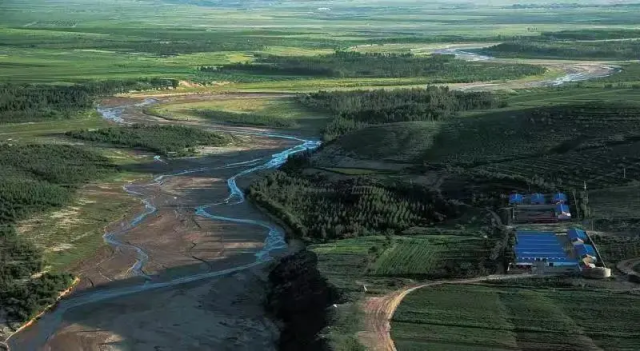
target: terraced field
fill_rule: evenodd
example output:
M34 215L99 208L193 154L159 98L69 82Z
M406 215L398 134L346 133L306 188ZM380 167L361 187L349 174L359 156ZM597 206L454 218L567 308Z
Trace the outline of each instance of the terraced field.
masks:
M334 284L350 293L362 293L362 284L369 285L370 292L384 292L394 287L393 281L413 279L434 279L453 276L462 277L490 274L491 267L488 261L491 242L482 238L479 231L458 232L459 235L420 235L406 237L396 236L390 238L375 236L347 239L329 243L312 245L309 249L318 254L319 263L318 268Z

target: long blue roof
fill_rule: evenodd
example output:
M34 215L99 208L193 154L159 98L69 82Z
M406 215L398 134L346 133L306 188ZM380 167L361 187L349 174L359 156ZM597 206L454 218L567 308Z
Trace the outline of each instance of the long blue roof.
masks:
M516 234L517 242L514 248L514 251L519 262L530 261L538 261L543 260L549 262L564 262L568 259L562 245L556 235L552 232L518 231Z
M512 203L519 203L523 202L523 195L519 194L511 194L509 197L509 202Z
M545 204L545 199L543 194L537 193L531 195L531 199L529 200L533 203Z
M555 202L567 201L567 195L563 193L555 193L552 198L554 203Z

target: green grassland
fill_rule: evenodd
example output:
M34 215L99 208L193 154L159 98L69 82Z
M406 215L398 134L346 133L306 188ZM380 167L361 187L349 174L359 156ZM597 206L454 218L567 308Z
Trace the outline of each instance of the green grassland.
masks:
M638 344L640 336L633 327L636 319L640 317L638 306L638 296L628 293L590 288L522 287L479 285L444 285L420 289L407 296L394 315L391 332L398 350L510 350L514 349L529 350L580 350L596 346L604 350L631 350Z
M630 183L640 177L637 87L640 77L638 63L624 63L620 75L560 88L529 88L501 94L471 108L450 104L453 94L444 94L424 105L440 105L429 118L401 119L395 112L416 106L395 105L387 111L327 145L320 153L401 165L396 172L381 172L369 167L314 164L314 157L297 159L253 185L248 194L282 220L310 244L309 249L318 254L318 269L353 302L363 297L363 284L370 294L387 293L416 280L474 276L495 273L507 236L496 238L489 223L463 225L460 218L500 202L494 193L538 183L564 189L579 188L586 180L590 189L626 186L592 196L593 214L634 220L632 209L603 210L618 198L631 199ZM453 61L425 74L390 74L382 61L398 59L390 54L382 59L359 55L342 75L331 61L331 75L312 76L288 72L256 72L242 68L297 62L319 67L335 52L415 54L402 60L420 67L434 58L427 56L432 48L456 44L497 44L507 41L549 41L565 50L578 46L593 48L623 48L636 43L572 43L566 40L629 38L640 22L636 6L557 0L553 10L536 2L524 9L506 0L475 6L442 2L362 0L333 2L327 12L317 1L237 2L174 0L125 0L89 1L7 0L0 3L0 82L42 84L67 87L99 82L161 78L175 79L160 89L173 89L181 81L177 93L315 92L319 90L390 89L456 81L499 81L519 76L515 85L558 75L558 69L547 71L514 62L468 63ZM179 142L202 135L196 132L131 134L131 129L114 128L91 111L94 99L124 91L106 89L85 94L82 106L62 118L48 120L50 104L35 103L18 111L31 118L22 120L10 114L0 126L0 169L0 210L10 238L14 224L24 240L36 241L43 254L25 244L15 251L32 259L17 280L1 280L17 287L44 267L36 262L43 256L52 272L66 271L102 245L102 229L138 205L117 191L123 183L142 176L114 172L117 164L142 161L126 149L139 147L163 154L187 151L196 144ZM477 285L422 289L409 296L395 315L392 332L399 350L510 350L589 349L593 343L605 349L634 349L640 337L634 327L639 316L637 298L623 293L568 288ZM146 111L166 118L289 128L315 135L331 120L327 111L311 111L290 96L230 94L221 99L178 99ZM334 337L355 348L353 310L338 313ZM617 241L601 245L607 261L638 254L637 245ZM19 313L25 319L36 311L44 300ZM490 194L468 191L465 187L490 186ZM69 130L81 130L81 142L64 136ZM353 118L371 118L365 108ZM365 72L369 64L378 66L375 74ZM483 174L487 184L467 174ZM623 54L603 58L627 59L628 51ZM418 107L412 117L427 115ZM496 68L511 68L506 76ZM58 144L78 143L82 148Z
M326 147L327 153L336 152L353 155L360 159L379 160L383 161L412 163L419 159L432 147L441 127L441 122L401 122L389 124L371 126L354 132L345 137L339 139Z
M59 210L37 215L17 224L18 232L43 250L43 258L47 265L45 269L54 272L64 272L74 268L77 263L95 254L96 250L104 245L103 235L107 226L121 219L123 215L141 205L138 200L121 191L123 185L132 180L139 179L141 175L120 173L116 176L102 181L100 185L85 186L78 191L68 205Z
M515 36L537 36L541 33L565 29L587 29L591 24L582 22L585 15L613 32L630 21L626 7L610 8L604 14L600 8L583 8L567 13L544 13L537 9L515 9L504 6L471 9L459 8L452 14L451 9L438 4L380 4L385 10L362 2L336 3L328 14L318 10L318 4L311 1L296 3L280 3L267 8L260 3L248 5L254 11L248 11L241 6L235 7L198 6L198 2L112 0L98 4L85 0L73 0L64 4L41 0L12 0L0 3L0 11L4 14L0 24L0 80L19 82L74 82L89 79L119 79L143 77L167 77L200 81L224 81L244 78L199 74L198 67L251 61L254 54L293 56L327 54L336 49L376 47L380 44L424 46L435 43L500 41ZM422 84L428 80L366 84L360 86ZM339 81L328 83L336 87L348 84ZM273 89L283 89L287 83L277 83ZM512 18L516 15L522 20L514 24ZM258 86L248 86L247 89L265 89Z
M326 115L306 109L298 104L292 96L265 95L242 95L234 96L230 95L224 98L201 101L179 101L158 105L149 109L147 113L175 120L206 120L214 122L227 123L241 125L252 125L272 127L305 129L316 131L320 129L326 121Z

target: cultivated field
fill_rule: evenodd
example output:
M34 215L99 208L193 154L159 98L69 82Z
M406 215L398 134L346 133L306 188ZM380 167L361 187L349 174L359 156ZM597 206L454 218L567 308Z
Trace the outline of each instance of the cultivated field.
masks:
M398 350L510 350L514 349L529 350L579 350L599 348L605 350L631 350L638 344L640 336L634 329L635 322L640 318L640 310L633 307L638 305L638 297L629 293L587 288L520 287L481 285L445 285L420 289L407 296L394 315L392 323L392 335Z
M443 236L433 235L431 236L417 236L408 238L402 237L396 238L394 242L389 249L385 250L375 262L372 268L372 274L383 276L393 276L413 278L434 278L464 275L478 275L485 271L484 262L489 257L490 242L486 241L479 237L457 236Z

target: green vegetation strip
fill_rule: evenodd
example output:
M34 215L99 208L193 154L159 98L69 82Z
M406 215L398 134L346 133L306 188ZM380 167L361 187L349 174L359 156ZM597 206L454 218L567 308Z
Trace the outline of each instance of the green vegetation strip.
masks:
M196 110L192 112L197 116L200 116L215 122L220 122L238 125L263 126L281 128L291 128L296 126L295 121L288 119L253 113L238 113L215 110Z
M413 77L428 77L431 83L456 83L520 78L531 75L539 75L545 72L544 67L521 64L498 64L457 60L453 55L439 55L428 57L421 57L408 54L364 54L352 51L346 52L339 51L331 55L307 56L270 56L258 57L254 63L242 63L226 65L221 68L215 67L202 67L201 71L221 72L230 71L249 72L253 74L263 75L304 76L348 78L364 78L369 77L390 78Z
M190 127L162 125L134 125L126 127L121 126L95 130L71 131L66 133L67 136L77 139L111 144L128 147L139 148L145 150L150 151L166 156L186 156L195 154L197 146L223 146L228 145L232 141L231 137L224 134L209 132Z
M529 40L525 41L505 42L492 47L481 50L482 53L498 57L512 57L521 58L525 57L538 58L565 59L602 60L628 60L637 59L640 54L640 40L616 41L580 42L564 41L542 41Z
M165 89L177 86L177 81L169 79L149 79L145 80L106 81L90 82L75 85L48 85L40 84L36 85L24 84L0 84L0 124L7 123L29 122L68 119L78 116L94 106L94 101L98 96L145 89Z
M496 108L502 104L493 94L484 92L474 93L467 93L455 91L440 87L431 86L423 89L378 90L368 91L362 90L347 92L320 92L301 96L299 102L311 109L329 112L335 116L324 130L324 140L332 140L350 132L364 128L370 125L420 121L440 121L451 117L460 111Z

